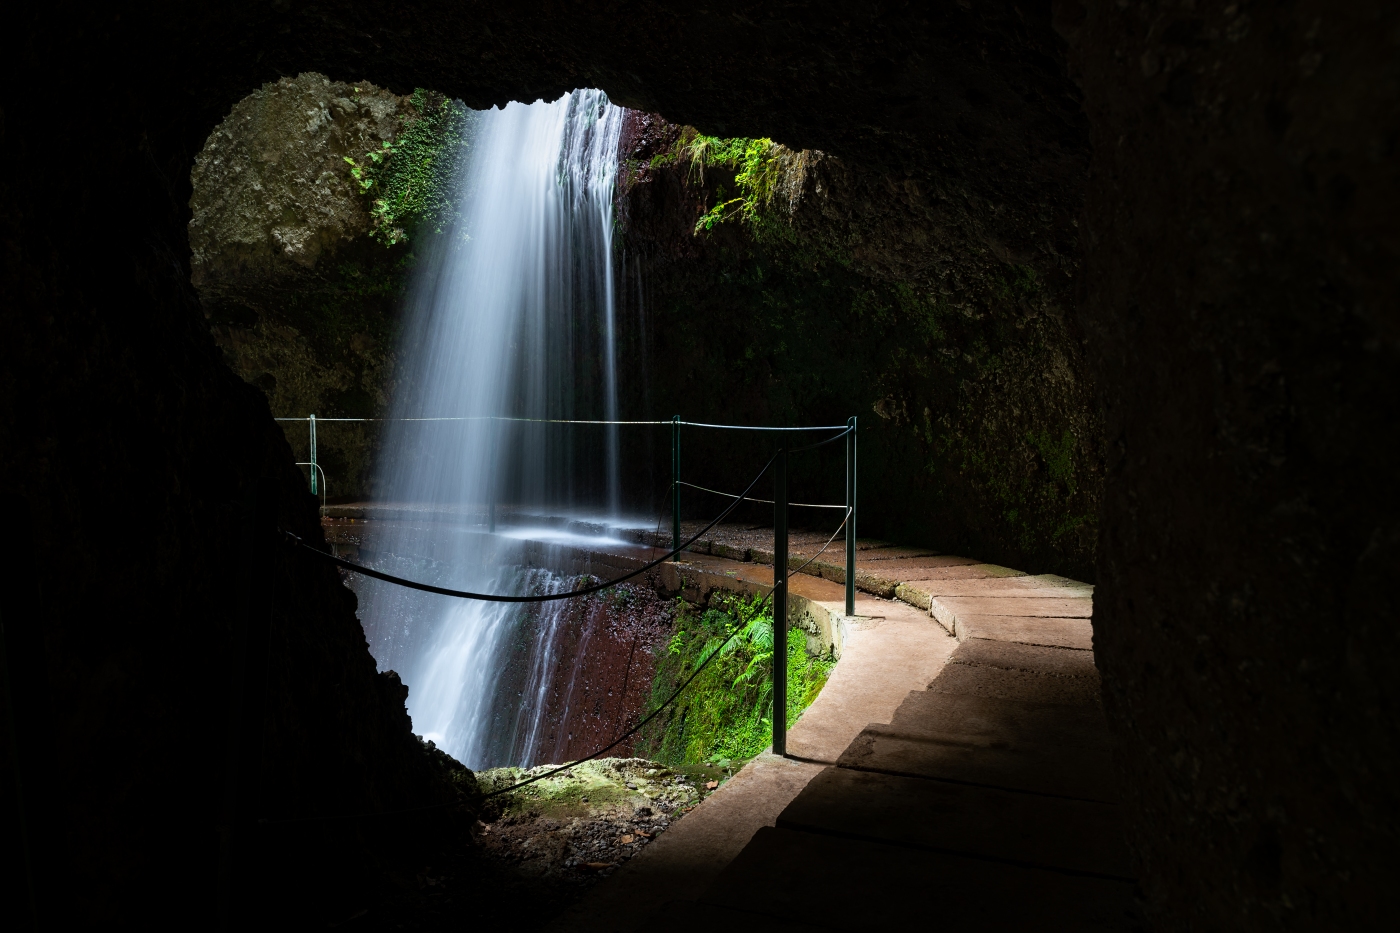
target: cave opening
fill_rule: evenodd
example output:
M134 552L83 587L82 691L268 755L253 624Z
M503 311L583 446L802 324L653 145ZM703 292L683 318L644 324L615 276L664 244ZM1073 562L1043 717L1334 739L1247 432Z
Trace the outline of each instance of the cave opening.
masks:
M279 2L31 7L18 16L3 125L4 350L0 475L15 510L6 549L4 838L18 870L4 878L7 909L35 928L128 922L217 923L235 902L252 916L379 923L363 895L391 875L398 890L438 893L441 864L410 862L471 837L473 820L313 821L280 829L233 886L219 868L258 832L265 802L318 819L437 804L458 794L463 774L412 737L398 680L375 669L350 594L331 568L306 569L278 547L277 528L310 540L322 533L295 437L272 421L283 408L369 417L382 402L364 383L395 336L367 325L411 244L364 241L327 270L300 265L296 320L266 322L254 297L206 280L188 170L210 133L251 89L308 74L377 76L396 99L428 87L477 109L595 86L647 118L616 211L620 313L644 316L653 367L640 391L667 416L700 404L715 421L830 423L861 414L872 534L1094 585L1091 648L1125 832L1147 922L1161 929L1380 926L1395 853L1394 575L1397 564L1395 250L1393 3L960 3L879 5L721 3L698 7L551 5L548 12L438 1L383 7ZM804 181L774 214L721 214L697 237L694 224L736 196L751 141L780 140ZM341 375L301 346L304 384L254 361L260 327L337 336ZM371 435L328 422L320 437L334 494L370 482ZM270 631L283 651L263 690L236 689L234 672ZM841 891L788 897L758 913L829 923ZM661 159L689 128L730 165ZM831 839L812 835L806 855L858 870ZM796 817L753 837L774 860ZM279 221L288 243L309 256L323 245ZM339 329L305 326L331 306L346 310ZM1085 880L1044 889L1056 901Z

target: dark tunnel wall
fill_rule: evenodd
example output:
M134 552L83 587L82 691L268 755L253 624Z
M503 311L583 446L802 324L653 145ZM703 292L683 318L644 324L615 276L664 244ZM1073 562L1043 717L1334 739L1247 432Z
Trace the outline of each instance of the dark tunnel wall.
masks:
M1395 488L1397 389L1396 143L1400 136L1400 14L1392 4L1299 4L1133 5L1122 11L1059 12L1095 136L1087 200L1086 300L1082 313L1103 390L1108 457L1095 612L1095 641L1147 895L1165 925L1358 928L1381 924L1380 897L1396 867L1396 718L1397 608L1393 587L1400 561Z
M188 172L199 146L236 100L263 82L306 70L393 87L431 86L477 107L598 85L617 101L722 135L766 135L910 177L956 176L991 205L1047 187L1085 186L1081 323L1103 402L1110 470L1100 520L1097 652L1151 915L1161 927L1357 926L1378 917L1382 886L1396 870L1395 579L1400 538L1394 487L1397 380L1396 143L1400 12L1390 3L1119 4L1107 7L1008 3L652 5L545 3L522 9L469 3L277 3L38 5L15 15L3 122L4 362L0 409L0 477L18 515L7 538L6 652L42 905L49 915L90 921L211 912L218 851L210 803L227 714L227 659L237 620L227 556L242 490L264 477L282 522L314 532L314 510L264 405L217 360L188 282ZM374 808L446 793L446 780L408 735L398 689L375 673L347 601L331 575L281 566L277 625L296 633L294 676L269 700L286 733L267 753L265 785L285 801ZM1095 157L1088 178L1040 144L1080 103L1030 93L1067 56L1090 122ZM374 840L308 836L303 856L374 851ZM949 103L953 86L997 89L972 118ZM979 144L936 156L938 137L962 138L974 118Z

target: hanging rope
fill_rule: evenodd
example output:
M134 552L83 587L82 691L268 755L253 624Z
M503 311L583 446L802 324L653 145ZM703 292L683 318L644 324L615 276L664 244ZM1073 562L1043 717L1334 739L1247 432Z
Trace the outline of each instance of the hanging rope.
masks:
M612 742L577 760L554 768L533 777L483 795L483 800L501 795L548 778L605 755L631 737L672 704L709 664L746 626L741 621L732 629L727 637L707 655L690 675L657 707ZM458 805L462 801L450 801L442 803L384 811L307 817L277 820L260 819L261 824L280 824L387 816L435 810ZM787 585L794 574L800 573L827 549L845 526L850 516L849 508L846 515L820 550L796 569L790 571L780 585ZM754 610L761 611L771 598L780 583L776 581L764 593Z
M294 546L346 570L409 588L452 597L502 603L535 603L559 600L592 594L629 580L668 561L689 547L734 511L777 459L776 454L754 478L744 492L718 516L688 540L666 554L620 577L576 590L555 594L517 595L486 594L459 590L409 580L353 563L308 545L299 537L287 531L281 532Z

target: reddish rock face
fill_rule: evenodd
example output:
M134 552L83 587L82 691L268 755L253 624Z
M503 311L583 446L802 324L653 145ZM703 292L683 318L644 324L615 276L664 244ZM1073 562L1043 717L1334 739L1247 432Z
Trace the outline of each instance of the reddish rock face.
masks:
M869 11L840 3L679 5L601 14L580 3L531 9L431 0L410 5L239 3L34 6L18 16L5 110L0 480L12 496L5 639L18 756L6 755L6 799L22 776L31 862L50 925L200 922L215 910L228 728L260 696L272 734L243 800L345 814L432 798L444 786L410 738L394 686L377 677L335 573L299 566L266 545L277 586L266 692L235 692L229 667L244 610L225 560L243 491L266 479L276 511L253 520L255 554L276 524L314 537L314 507L261 398L220 363L189 284L189 171L202 142L238 99L266 81L314 69L337 80L365 76L398 92L430 86L478 107L598 85L619 102L721 135L760 135L869 164L897 181L955 184L980 249L1014 248L1031 206L1083 195L1086 207L1039 231L1069 238L1085 258L1075 311L1104 408L1108 477L1102 509L1095 641L1150 910L1162 927L1375 926L1396 861L1396 574L1400 265L1393 237L1397 5L1366 0L1346 5L1056 4L1056 35L1046 5L912 4ZM318 920L352 913L360 867L406 843L401 834L340 822L280 840L274 850L295 858L298 901ZM29 903L19 872L9 874L6 905ZM941 214L932 204L909 221L933 232ZM865 215L878 225L887 201L871 196ZM1086 115L1095 161L1083 169Z
M669 636L673 620L673 606L649 586L625 584L611 592L571 601L553 647L557 661L545 692L544 726L536 743L517 764L524 767L576 760L614 742L652 708L651 686L655 675L655 653ZM513 698L518 694L511 684L524 681L529 658L517 657L505 676L499 696ZM607 752L608 758L630 757L636 742L630 737Z

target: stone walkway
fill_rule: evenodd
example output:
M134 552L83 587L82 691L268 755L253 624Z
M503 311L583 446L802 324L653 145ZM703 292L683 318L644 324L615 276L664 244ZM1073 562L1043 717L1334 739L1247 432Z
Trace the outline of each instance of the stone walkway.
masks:
M841 658L824 690L789 732L789 757L762 755L552 925L557 931L710 930L723 923L761 923L765 929L887 929L916 922L980 929L1137 929L1134 874L1124 844L1092 645L1092 586L1053 575L1034 576L965 558L874 542L859 542L856 617L844 617L844 557L840 539L792 583L790 618ZM697 599L713 588L754 591L771 585L771 530L737 527L718 528L681 561L666 565L669 586ZM575 560L599 573L637 565L652 552L651 533L637 533L634 545L579 548ZM793 567L815 553L827 536L797 533L790 544Z
M761 755L653 846L555 922L554 930L713 929L716 924L751 921L782 929L886 929L920 919L981 929L1136 929L1133 871L1124 847L1092 648L1092 587L1057 576L1033 576L972 560L872 543L858 552L858 585L898 599L861 592L855 619L842 618L844 588L831 579L794 578L794 615L827 613L829 627L840 632L840 662L826 688L789 733L789 759ZM691 555L675 569L689 587L771 585L769 566L716 555L744 545L720 532L705 553ZM822 542L794 539L792 560ZM754 543L747 557L764 560L761 545Z

